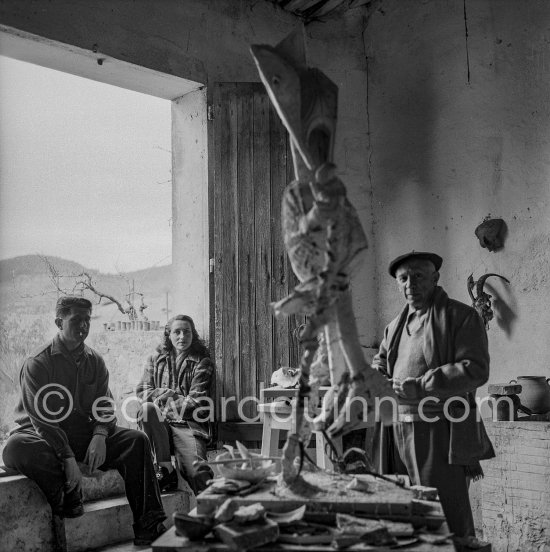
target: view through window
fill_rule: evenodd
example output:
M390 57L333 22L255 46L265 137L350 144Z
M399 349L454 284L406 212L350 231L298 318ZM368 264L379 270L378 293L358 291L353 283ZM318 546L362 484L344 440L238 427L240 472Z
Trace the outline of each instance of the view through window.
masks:
M0 443L12 424L20 368L25 356L55 335L54 308L57 297L63 293L82 293L94 303L91 333L87 342L105 357L111 376L111 388L118 402L132 391L148 353L154 349L170 307L171 232L171 105L168 101L0 56Z

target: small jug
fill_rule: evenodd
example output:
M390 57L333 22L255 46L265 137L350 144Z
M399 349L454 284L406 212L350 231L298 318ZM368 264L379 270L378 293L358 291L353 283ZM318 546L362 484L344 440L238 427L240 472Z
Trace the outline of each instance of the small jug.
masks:
M515 379L511 380L510 383L517 383L523 386L520 394L521 404L530 410L534 414L544 414L550 411L550 379L543 376L520 376Z

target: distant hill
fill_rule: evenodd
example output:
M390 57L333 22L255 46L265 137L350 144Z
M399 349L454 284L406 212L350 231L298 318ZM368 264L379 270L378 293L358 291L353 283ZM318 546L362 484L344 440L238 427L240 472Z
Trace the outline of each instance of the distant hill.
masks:
M0 315L3 316L51 313L58 294L53 281L57 277L60 289L69 290L74 286L74 277L85 272L91 276L95 287L99 290L114 297L122 302L133 286L134 292L144 293L144 302L148 307L144 314L151 320L165 320L166 293L170 302L172 265L158 266L132 272L117 274L104 274L94 269L89 269L73 261L52 256L45 257L55 270L54 275L40 255L26 255L0 261ZM94 307L94 315L104 321L124 320L115 305L103 299L100 305ZM84 295L97 304L97 297L87 291ZM134 301L135 306L139 305L141 297L137 296Z
M26 255L8 259L0 260L0 282L12 281L13 277L43 275L47 267L39 255ZM53 256L47 256L48 260L57 268L60 273L69 274L76 273L89 270L78 263L57 257ZM93 274L98 271L92 270Z

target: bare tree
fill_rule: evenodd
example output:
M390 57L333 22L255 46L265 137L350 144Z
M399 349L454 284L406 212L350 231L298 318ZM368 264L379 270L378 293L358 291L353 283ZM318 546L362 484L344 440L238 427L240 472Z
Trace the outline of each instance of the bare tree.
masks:
M130 321L135 321L140 317L145 320L148 320L143 311L148 307L144 302L144 294L133 290L134 284L126 276L119 274L120 277L125 280L129 288L129 292L124 295L123 301L119 300L111 294L105 292L97 287L97 283L89 272L84 271L77 274L69 274L65 275L61 274L56 266L45 256L40 255L40 258L47 268L50 281L59 295L69 295L78 294L83 295L86 290L97 297L97 304L115 304L120 312L124 315L128 317ZM138 295L141 299L141 303L137 309L134 305L135 299ZM62 282L68 282L69 285L63 285Z

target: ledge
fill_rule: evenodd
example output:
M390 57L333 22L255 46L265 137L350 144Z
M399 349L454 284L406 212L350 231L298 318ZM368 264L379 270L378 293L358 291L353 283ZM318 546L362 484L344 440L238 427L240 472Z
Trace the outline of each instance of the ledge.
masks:
M528 420L524 421L520 420L508 421L494 421L490 419L484 419L483 421L486 427L490 427L512 429L523 429L527 430L548 431L550 432L550 421L536 421Z
M27 552L47 552L55 550L66 550L70 552L79 552L132 537L132 515L125 494L124 482L117 470L98 472L98 476L91 477L85 476L82 482L85 515L80 518L63 520L57 525L55 535L51 509L43 494L36 483L23 475L13 475L13 470L0 470L0 535L2 535L2 550L15 550ZM195 500L190 488L180 489L176 493L162 494L163 504L168 517L166 524L171 525L173 511L187 513L194 505Z

